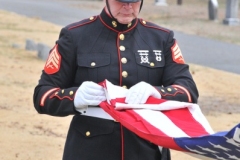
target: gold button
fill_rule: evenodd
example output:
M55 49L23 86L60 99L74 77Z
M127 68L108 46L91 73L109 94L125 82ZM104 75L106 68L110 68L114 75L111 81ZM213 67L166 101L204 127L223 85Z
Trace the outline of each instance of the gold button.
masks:
M151 67L154 67L155 65L152 61L150 64Z
M123 70L122 75L125 79L128 75L129 74L125 71L124 72Z
M125 85L121 86L126 89L127 89L127 86Z
M91 20L92 20L95 18L93 17L88 18Z
M146 21L143 20L142 23L145 24L146 24Z
M93 67L97 64L94 62L92 62L91 65Z
M113 27L117 27L117 22L116 21L112 21L112 23Z
M121 61L123 64L127 63L127 60L124 56L121 60Z
M73 95L73 93L75 92L71 91L70 90L69 95Z
M121 39L119 40L124 40L125 37L124 34L120 34L119 38Z
M165 92L164 89L161 89L162 92Z
M61 92L63 95L64 91L64 90L62 90Z
M132 23L130 22L127 26L128 28L131 27Z
M170 93L172 90L171 88L167 88L167 89Z
M121 51L125 51L125 47L124 46L120 46L119 48Z
M90 132L88 130L86 133L86 136L90 136Z

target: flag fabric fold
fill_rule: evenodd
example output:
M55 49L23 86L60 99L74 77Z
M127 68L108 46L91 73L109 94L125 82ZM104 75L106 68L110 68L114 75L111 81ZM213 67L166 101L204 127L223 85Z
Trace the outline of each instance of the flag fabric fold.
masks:
M214 133L210 125L197 104L167 100L150 97L145 104L128 104L124 103L127 89L114 85L106 80L99 84L104 87L107 100L101 103L100 107L112 117L118 121L124 126L139 136L155 144L163 147L185 152L188 152L215 159L228 160L235 160L240 159L240 124L237 125L229 131Z

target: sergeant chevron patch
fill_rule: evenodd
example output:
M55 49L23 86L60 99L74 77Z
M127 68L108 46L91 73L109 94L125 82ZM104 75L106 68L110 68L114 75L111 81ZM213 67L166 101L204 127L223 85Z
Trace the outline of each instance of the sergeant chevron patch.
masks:
M184 64L185 62L183 56L179 47L176 41L175 42L174 44L171 48L172 54L172 58L174 62L181 64Z
M45 65L44 70L47 74L53 74L59 71L61 62L61 56L58 51L57 47L59 46L57 45L55 45L51 52L52 53L50 53Z

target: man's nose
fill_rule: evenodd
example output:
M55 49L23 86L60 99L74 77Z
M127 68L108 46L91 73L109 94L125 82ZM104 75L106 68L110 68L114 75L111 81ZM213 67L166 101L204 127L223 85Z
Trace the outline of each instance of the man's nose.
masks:
M132 3L125 3L123 4L124 8L129 9L127 8L132 8Z

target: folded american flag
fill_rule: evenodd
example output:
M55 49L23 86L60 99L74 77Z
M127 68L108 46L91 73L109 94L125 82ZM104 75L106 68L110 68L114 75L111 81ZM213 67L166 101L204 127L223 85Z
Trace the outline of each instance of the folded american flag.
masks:
M104 87L107 98L107 101L101 103L100 106L105 111L124 126L139 136L155 144L163 147L185 152L197 154L205 157L222 160L240 160L240 124L237 125L229 131L220 132L214 133L211 127L197 104L169 100L157 99L150 96L145 104L128 104L124 103L127 90L121 87L113 85L109 81L105 80L100 84Z

